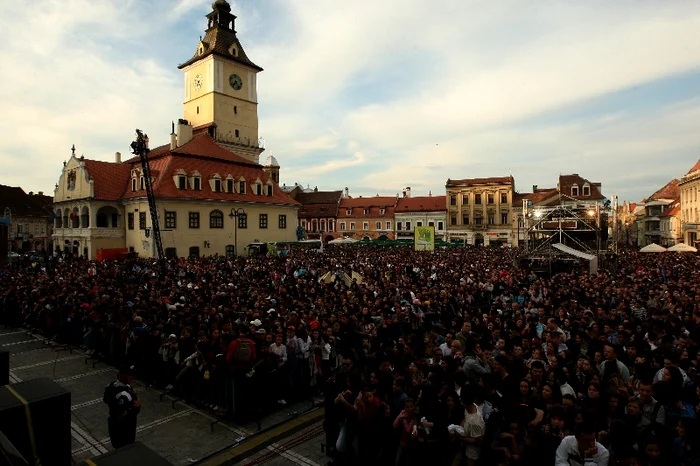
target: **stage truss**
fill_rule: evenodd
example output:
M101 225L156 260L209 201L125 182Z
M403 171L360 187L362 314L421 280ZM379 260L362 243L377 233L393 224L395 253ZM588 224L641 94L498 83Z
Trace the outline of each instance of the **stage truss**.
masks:
M528 208L524 215L528 223L533 222L526 230L525 251L525 259L547 259L571 257L552 246L557 243L562 243L587 254L599 256L600 252L600 207L590 208L563 204L549 207ZM592 233L595 238L595 247L592 247L578 237L582 233Z

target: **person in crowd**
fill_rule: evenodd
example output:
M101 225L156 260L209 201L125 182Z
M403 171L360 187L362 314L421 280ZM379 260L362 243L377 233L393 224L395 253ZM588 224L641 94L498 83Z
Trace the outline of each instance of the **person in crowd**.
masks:
M599 272L590 274L586 263L569 262L549 275L547 260L524 259L520 248L440 247L429 253L406 247L389 248L354 245L329 247L320 254L292 248L283 256L168 258L164 273L152 259L129 258L118 261L92 261L82 258L50 258L39 267L19 259L0 272L0 323L26 326L68 344L83 346L87 353L117 367L127 363L146 385L153 384L221 417L273 409L299 409L288 405L314 397L324 397L326 448L333 461L349 465L430 463L460 466L471 464L657 464L697 465L696 424L700 411L700 256L689 254L646 255L621 247L613 269L602 262ZM341 269L361 278L348 283L337 277ZM337 280L321 280L329 271Z
M111 443L115 449L134 443L136 438L137 422L137 417L141 408L141 403L136 393L131 385L135 376L135 372L133 366L123 366L119 372L117 380L113 381L106 387L103 398L103 402L109 407L108 430Z

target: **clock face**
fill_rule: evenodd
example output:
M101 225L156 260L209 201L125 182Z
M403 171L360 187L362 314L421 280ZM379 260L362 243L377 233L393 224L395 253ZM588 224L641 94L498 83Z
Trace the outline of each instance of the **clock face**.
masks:
M239 90L241 89L243 84L242 81L241 77L235 74L231 74L229 78L229 83L234 90Z
M197 74L194 79L194 87L196 90L200 90L203 84L203 79L201 74Z

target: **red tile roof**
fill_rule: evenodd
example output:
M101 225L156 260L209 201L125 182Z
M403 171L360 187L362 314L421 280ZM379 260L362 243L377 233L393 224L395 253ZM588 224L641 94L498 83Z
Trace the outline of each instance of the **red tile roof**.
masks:
M601 200L605 198L601 191L601 183L597 182L590 182L589 180L585 179L577 174L570 175L560 175L559 180L558 187L561 193L567 197L579 200ZM590 186L590 196L583 196L583 187L586 183ZM571 191L571 187L577 184L579 195L575 196L572 196Z
M44 201L45 196L27 194L21 187L16 187L0 185L0 216L4 215L5 208L10 208L13 216L18 217L47 217L52 209L52 205L46 205Z
M360 197L354 198L350 197L341 199L340 203L340 207L343 208L362 207L375 206L385 207L390 206L394 207L397 202L397 197L393 196L377 196L373 197Z
M519 200L522 204L522 199L526 199L532 202L533 205L537 205L558 194L556 188L542 188L532 193L526 193L519 196ZM514 196L514 206L517 201Z
M692 173L696 171L700 170L700 161L699 159L697 163L686 173L688 174Z
M423 197L411 197L399 198L395 210L396 213L409 212L425 212L446 211L446 196L425 196Z
M85 167L90 178L94 180L94 198L97 200L105 200L114 201L121 198L126 188L131 172L131 166L125 164L121 164L99 161L84 159Z
M679 186L680 180L676 179L673 179L663 187L646 199L647 201L651 201L665 199L677 199L680 195L680 190Z
M468 179L454 180L448 179L446 183L446 187L457 186L468 186L491 185L510 184L514 184L514 180L512 176L505 177L474 178Z
M300 209L298 216L301 218L320 218L337 217L338 212L338 208L337 204L303 204Z
M149 154L150 168L155 179L154 192L156 197L190 199L215 200L234 202L249 202L282 205L300 205L292 199L268 176L260 165L244 159L221 147L206 133L184 145L171 151L168 144L152 149ZM140 158L135 157L122 164L85 160L87 171L95 181L95 199L113 200L146 197L145 190L131 191L131 168L141 168ZM221 176L222 182L230 175L238 182L242 176L248 184L245 194L221 192L213 192L208 181L217 173ZM189 174L197 171L201 176L201 190L188 189L182 190L178 189L172 176L181 170ZM265 185L270 180L273 185L273 196L255 195L251 184L258 179Z
M342 191L338 190L339 191L316 191L308 192L298 191L292 197L303 205L314 204L333 204L338 205L342 195Z
M658 216L660 217L670 217L675 215L679 213L680 211L680 201L676 200L674 204L673 204L671 208L667 209Z
M338 218L393 218L397 197L384 197L350 198L341 199L340 205L338 209ZM381 209L384 209L384 214L381 213ZM350 210L350 215L346 212ZM367 213L364 213L366 208Z

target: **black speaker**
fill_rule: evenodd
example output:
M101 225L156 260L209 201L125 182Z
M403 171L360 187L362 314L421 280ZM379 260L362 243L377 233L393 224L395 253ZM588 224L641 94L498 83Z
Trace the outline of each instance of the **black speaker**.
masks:
M117 450L106 453L96 458L86 461L86 464L93 466L122 466L126 465L133 466L174 466L152 450L139 442L128 445Z
M27 462L2 432L0 432L0 466L28 466Z
M7 385L9 384L9 351L0 351L0 386Z
M37 457L42 466L71 466L71 397L69 391L46 377L5 386L0 387L0 430L28 463L34 464Z

